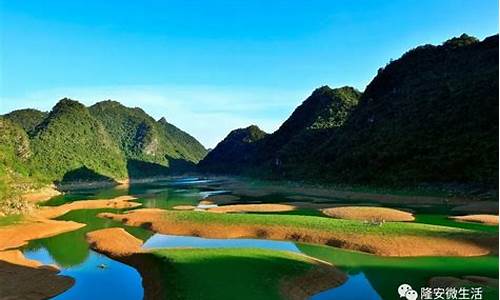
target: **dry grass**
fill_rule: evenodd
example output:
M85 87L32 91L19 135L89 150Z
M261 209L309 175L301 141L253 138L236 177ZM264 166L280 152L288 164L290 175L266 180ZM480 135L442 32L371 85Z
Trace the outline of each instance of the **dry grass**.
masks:
M249 212L280 212L291 211L296 209L296 207L291 205L285 204L237 204L233 205L226 205L208 209L208 211L212 212L223 213L228 213Z
M459 221L470 222L474 222L487 224L492 225L498 225L499 223L499 217L498 215L484 214L473 214L475 215L454 216L449 218L454 219Z
M171 209L178 210L193 210L197 207L196 206L190 205L177 205L179 206L175 206Z
M415 219L411 213L395 209L390 208L367 206L349 206L345 207L338 207L323 209L322 212L326 215L336 218L342 219L376 221L412 221Z
M92 248L104 253L109 254L114 257L119 256L127 256L141 251L141 247L143 243L142 240L138 239L127 232L122 228L108 228L87 233L86 237L88 241Z
M281 225L243 224L199 223L188 220L177 220L166 214L164 210L156 209L139 209L123 214L103 213L98 216L120 221L132 226L146 226L156 232L166 234L199 236L209 238L261 238L277 240L287 240L328 245L385 256L476 256L489 254L497 251L498 238L479 238L474 240L456 237L440 236L421 236L409 234L390 234L348 233L341 231L316 230L307 228Z

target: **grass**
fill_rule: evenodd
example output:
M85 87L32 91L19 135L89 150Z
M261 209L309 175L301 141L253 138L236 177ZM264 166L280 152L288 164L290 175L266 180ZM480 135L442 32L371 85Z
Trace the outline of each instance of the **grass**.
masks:
M356 274L362 271L370 282L374 289L381 295L383 299L397 299L396 295L397 287L403 283L408 283L419 292L421 287L427 287L429 278L436 276L452 276L457 277L469 275L475 275L498 278L499 261L498 256L460 257L384 257L336 248L324 246L308 244L297 244L298 248L304 253L308 255L331 263L337 267L350 274ZM484 299L497 299L498 289L485 288L485 295Z
M361 221L336 219L312 216L296 215L285 215L277 214L273 215L265 214L217 214L186 211L166 211L165 213L167 218L180 222L184 222L208 224L233 225L250 225L277 226L297 228L304 228L313 230L352 233L386 234L396 234L431 235L472 234L476 232L463 229L443 226L406 222L388 222L380 226L366 225Z
M489 232L498 233L499 229L499 225L490 225L478 223L468 222L462 222L456 221L452 219L449 219L447 215L431 214L421 214L416 216L415 222L428 224L432 224L436 225L453 227L485 232Z
M14 215L9 215L1 217L0 218L0 226L4 226L14 224L19 223L23 220L23 216L19 214L12 214Z
M166 288L169 294L169 298L178 299L282 299L279 290L279 282L286 277L300 276L313 267L313 263L304 257L290 253L278 251L259 249L169 249L152 252L170 267L165 268Z

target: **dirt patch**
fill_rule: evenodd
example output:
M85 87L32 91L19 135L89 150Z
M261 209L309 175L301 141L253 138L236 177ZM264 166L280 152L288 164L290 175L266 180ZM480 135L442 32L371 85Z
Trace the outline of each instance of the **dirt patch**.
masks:
M56 189L54 185L50 186L44 187L36 191L27 193L22 195L21 194L21 199L29 202L34 203L40 202L48 200L53 197L61 194L61 192Z
M136 202L130 202L131 200L135 200L136 198L132 196L122 196L111 199L86 200L76 201L58 206L52 207L42 207L31 214L35 218L51 219L65 214L72 210L85 209L113 208L119 209L132 208L137 207L142 205Z
M323 209L322 211L324 214L334 218L356 220L363 220L368 221L372 220L379 221L412 221L415 219L411 213L395 209L382 207L354 206L348 206L346 207L338 207Z
M498 252L498 237L470 237L466 238L442 236L433 236L399 235L389 234L347 233L339 231L321 231L284 225L275 225L269 226L257 224L231 224L205 223L176 219L170 216L176 212L157 209L139 209L123 214L102 213L98 216L121 221L130 226L140 226L146 223L153 231L165 234L182 235L191 235L195 232L197 236L209 238L263 238L277 240L289 240L309 243L322 244L370 253L385 256L478 256Z
M283 212L295 210L296 208L295 206L284 204L236 204L234 205L226 205L208 209L209 212L226 213L249 212Z
M492 225L498 225L499 223L499 216L497 215L483 214L476 214L472 215L458 216L453 216L449 218L457 220L459 221L480 223Z
M1 284L0 293L0 299L46 299L51 298L67 290L74 284L74 280L70 277L58 275L59 270L52 266L45 266L36 261L27 259L23 255L20 250L13 250L9 251L0 251L0 280Z
M114 257L119 256L127 256L141 251L141 247L143 243L141 240L133 236L126 231L122 228L108 228L87 233L86 236L87 240L93 249L106 254L109 254Z
M177 205L179 206L174 206L173 209L176 210L193 210L197 207L196 206L190 205Z
M457 212L469 213L474 214L491 214L493 213L498 214L499 210L499 203L496 201L475 201L477 202L467 203L468 204L458 206L453 208L452 211Z
M0 227L0 250L20 247L26 244L30 240L43 238L53 236L61 233L78 229L86 225L71 221L65 221L51 220L43 219L45 220L30 221L18 224Z
M280 283L280 291L285 299L298 300L308 299L314 295L325 290L339 286L347 280L347 275L335 267L323 265L319 265L303 275L295 278L287 278Z

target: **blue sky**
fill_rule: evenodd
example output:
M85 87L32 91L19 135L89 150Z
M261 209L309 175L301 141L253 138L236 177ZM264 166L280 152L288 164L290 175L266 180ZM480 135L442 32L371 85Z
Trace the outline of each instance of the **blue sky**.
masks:
M315 88L326 84L332 87L350 85L363 90L376 73L377 69L411 48L426 43L438 44L451 37L466 33L482 38L498 33L498 2L494 0L412 0L356 1L352 0L326 1L103 1L16 1L0 0L0 113L26 107L48 110L62 97L70 97L88 105L104 99L115 99L129 106L139 106L156 118L164 116L172 123L192 134L208 147L212 147L232 129L255 123L268 132L276 129L287 117Z

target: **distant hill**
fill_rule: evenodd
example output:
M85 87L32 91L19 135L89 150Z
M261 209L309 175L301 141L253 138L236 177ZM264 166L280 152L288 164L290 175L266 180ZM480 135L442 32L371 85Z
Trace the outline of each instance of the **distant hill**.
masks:
M196 139L169 123L163 118L157 122L140 108L129 108L115 101L108 101L110 100L97 103L89 108L92 115L101 122L129 161L136 161L149 162L163 166L176 169L193 169L196 163L205 156L207 151ZM185 163L179 164L180 160Z
M277 178L314 179L328 182L381 184L458 183L495 185L498 181L498 35L481 41L463 34L438 46L428 45L417 47L380 69L363 94L351 88L331 89L325 86L318 89L296 109L277 131L260 140L251 153L239 152L249 162L244 169L237 165L233 168L241 174ZM213 154L205 159L210 160L211 170L217 170L221 173L232 173L231 166L221 157L219 165ZM224 153L228 143L220 143L212 152ZM207 161L201 161L200 166L204 166Z
M244 172L246 168L251 167L253 162L258 142L264 139L268 135L258 127L252 124L251 126L231 131L228 136L213 149L207 155L199 164L199 169L209 172L232 174L236 174Z
M19 109L21 110L16 110L4 115L5 118L17 124L23 128L27 133L32 133L39 124L47 117L48 113L44 112L34 109Z
M280 173L284 164L291 165L304 154L314 150L317 143L324 142L325 134L342 125L352 109L356 105L361 93L353 88L347 87L332 89L327 86L324 86L315 90L291 115L276 132L266 135L255 126L232 131L225 139L214 148L200 164L202 170L218 171L223 173L254 172L258 174L268 176L273 173ZM249 139L251 142L243 142L252 130L258 138Z
M313 175L336 181L390 183L449 182L498 184L498 130L499 86L498 35L490 37L481 42L471 36L463 35L445 42L440 46L427 45L415 48L381 69L366 89L357 106L344 126L326 143L310 156L304 165L315 164Z
M192 171L199 160L204 157L207 151L196 139L169 123L164 118L156 121L139 108L128 108L115 101L106 101L98 103L89 108L76 101L69 99L61 99L48 114L32 109L17 110L0 117L0 199L13 194L14 190L26 190L33 186L54 182L63 183L78 181L113 181L121 179L163 175L168 175L178 172Z
M31 161L38 171L46 176L50 180L61 180L66 173L84 167L88 168L102 175L118 179L123 179L127 177L127 173L124 156L102 124L90 114L89 110L79 102L68 99L61 99L54 107L47 117L36 128L31 140L33 155Z

